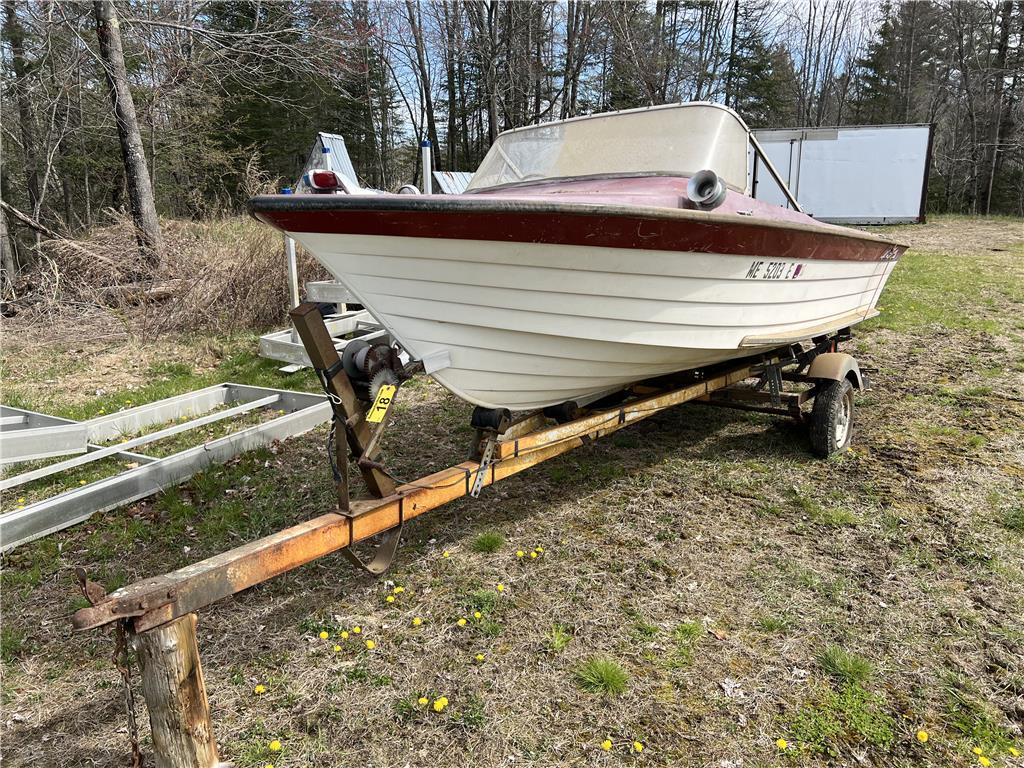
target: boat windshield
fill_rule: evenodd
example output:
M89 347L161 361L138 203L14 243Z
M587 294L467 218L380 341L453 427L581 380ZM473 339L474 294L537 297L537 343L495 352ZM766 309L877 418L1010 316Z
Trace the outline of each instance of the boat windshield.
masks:
M650 108L584 117L507 131L497 138L467 187L467 191L511 183L599 175L649 174L689 176L703 169L714 170L730 188L742 192L746 191L749 145L747 128L734 112L713 104L693 103Z

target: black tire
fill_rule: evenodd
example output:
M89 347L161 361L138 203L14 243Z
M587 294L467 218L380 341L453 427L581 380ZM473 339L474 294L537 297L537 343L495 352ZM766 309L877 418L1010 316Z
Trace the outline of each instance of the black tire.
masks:
M844 450L851 444L854 428L854 410L853 387L850 381L845 378L839 381L819 381L819 391L814 400L810 426L811 447L815 455L825 458Z

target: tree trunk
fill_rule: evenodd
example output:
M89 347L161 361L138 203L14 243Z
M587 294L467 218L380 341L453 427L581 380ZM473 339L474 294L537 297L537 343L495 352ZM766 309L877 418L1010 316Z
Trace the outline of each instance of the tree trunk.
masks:
M11 48L14 77L14 89L17 102L23 149L26 183L30 211L37 211L41 197L39 182L38 159L32 107L29 95L29 69L25 54L25 33L17 14L14 0L4 0L5 17L4 36Z
M432 94L432 86L428 69L421 21L419 15L419 7L411 0L406 0L407 13L414 39L418 67L426 120L428 137L433 147L431 154L432 166L436 166L435 158L439 149Z
M163 246L147 164L134 104L129 86L122 46L119 24L112 0L95 0L94 7L101 60L105 69L124 162L128 197L141 251L150 265L155 266L159 264Z

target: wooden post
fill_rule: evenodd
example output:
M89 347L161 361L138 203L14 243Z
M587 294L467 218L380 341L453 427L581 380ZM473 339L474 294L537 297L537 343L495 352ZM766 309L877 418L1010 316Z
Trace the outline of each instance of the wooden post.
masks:
M143 692L149 714L157 768L211 768L220 765L198 650L196 633L197 615L191 613L137 635L136 646L141 667Z

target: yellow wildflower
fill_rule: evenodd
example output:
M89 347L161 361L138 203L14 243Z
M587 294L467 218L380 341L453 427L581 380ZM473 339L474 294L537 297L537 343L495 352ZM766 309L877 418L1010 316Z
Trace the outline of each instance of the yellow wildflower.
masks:
M466 626L467 621L465 618L462 618L458 619L457 624L460 628Z
M450 553L449 551L445 551L442 553L442 557L444 558L448 558L450 557Z
M420 697L417 702L420 706L426 706L429 702L429 701L427 697Z
M423 620L419 617L416 617L412 619L412 625L415 626L419 626L421 625Z
M601 744L601 749L607 752L611 750L613 745L611 740L605 739Z
M18 498L17 502L19 505L23 505L25 502L25 498L23 497L19 497L21 498Z
M389 603L394 603L396 599L394 595L388 595L386 598L386 602Z
M82 479L83 480L79 480L79 485L84 485L86 484L86 480Z
M1014 757L1018 757L1022 754L1021 753L1017 748L1011 746L1008 749L1009 754Z
M929 738L929 734L924 730L918 730L916 734L917 740L922 744L927 742Z
M544 551L542 547L539 546L535 548L535 550L538 554L542 554Z
M474 619L478 620L482 619L482 614L479 610L473 613Z
M360 634L362 631L360 626L356 626L351 629L353 634Z
M516 555L517 558L523 558L525 554L523 550L517 550Z
M433 701L433 709L438 713L442 712L449 702L447 698L443 696Z
M341 651L342 650L342 646L336 644L336 645L333 646L333 651L337 653Z
M280 752L282 748L282 744L279 740L275 739L269 743L268 747L271 752Z
M983 754L983 750L980 747L976 746L972 748L972 752L976 755L980 756Z
M478 662L482 662L486 659L485 658L484 654L480 653L476 654L475 659Z
M365 645L368 650L373 650L375 647L375 642L372 640L366 640Z
M265 685L261 684L257 684L253 690L254 694L259 695L265 693L267 689Z
M532 559L536 559L538 557L538 553L536 551L532 551L530 554L530 558Z
M496 589L499 593L504 591L505 588L503 584L500 583L496 585Z
M264 768L273 768L275 767L271 764L269 763L265 765Z
M786 740L780 737L776 742L777 747L781 750L787 750L788 744Z
M638 741L634 741L632 747L635 752L640 753L644 750L644 745Z
M319 634L319 638L322 639L328 639L329 635L330 634L326 631L321 631Z
M396 586L393 590L394 594L400 594L404 592L405 588L401 586Z
M349 638L349 632L347 631L342 631L340 634L341 639L346 640Z
M990 759L983 755L978 758L979 764L985 768L988 768L991 764Z

